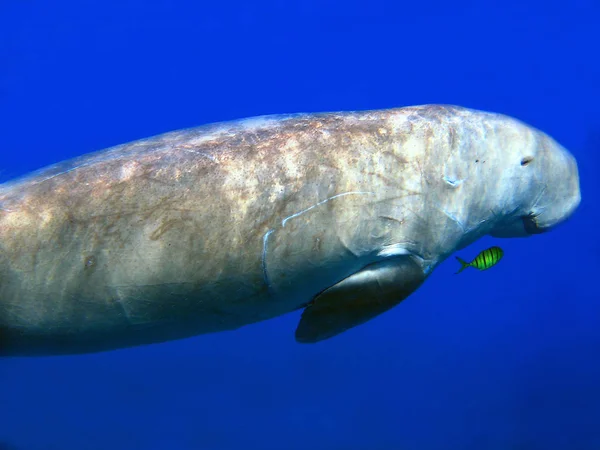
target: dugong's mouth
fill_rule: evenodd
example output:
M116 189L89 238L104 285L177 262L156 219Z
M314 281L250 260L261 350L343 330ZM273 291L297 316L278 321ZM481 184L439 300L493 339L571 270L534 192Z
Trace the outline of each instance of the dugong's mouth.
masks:
M549 231L552 227L543 227L539 225L537 220L537 216L533 214L528 214L530 215L522 216L522 220L525 230L529 234L540 234Z

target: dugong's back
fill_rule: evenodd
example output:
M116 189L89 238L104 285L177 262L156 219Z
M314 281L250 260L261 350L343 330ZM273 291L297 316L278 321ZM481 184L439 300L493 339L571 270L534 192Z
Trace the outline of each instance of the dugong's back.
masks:
M391 110L264 117L174 132L84 156L0 186L0 355L28 355L91 352L162 341L235 328L305 307L319 294L323 305L338 302L359 283L372 283L377 291L388 279L403 285L402 297L411 293L424 279L427 271L458 247L489 232L499 218L482 219L466 209L472 198L455 196L470 187L436 175L438 166L463 168L469 152L481 152L485 131L508 119L455 107L426 106ZM437 203L431 211L413 211L423 208L424 186L433 183L445 191L434 199L450 198L454 213ZM355 325L384 310L363 312L364 303L347 320ZM398 205L413 212L412 220L397 217ZM348 278L338 290L325 290ZM378 263L391 255L392 263ZM370 263L370 272L360 271Z
M285 117L242 121L170 133L99 152L48 168L0 187L0 354L48 354L87 352L155 342L239 327L286 311L287 305L266 313L260 306L269 295L262 268L263 236L278 207L273 189L281 188L277 177L286 178L284 151L284 133L297 133L310 126L310 118L294 120L286 127L281 125ZM315 155L309 149L305 158Z

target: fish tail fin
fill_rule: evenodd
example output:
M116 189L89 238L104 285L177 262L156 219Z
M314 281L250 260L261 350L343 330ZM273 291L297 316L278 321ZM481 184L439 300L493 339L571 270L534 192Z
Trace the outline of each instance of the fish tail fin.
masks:
M465 269L470 266L470 263L469 263L457 256L456 257L456 258L461 265L461 267L456 274L460 273L461 272Z

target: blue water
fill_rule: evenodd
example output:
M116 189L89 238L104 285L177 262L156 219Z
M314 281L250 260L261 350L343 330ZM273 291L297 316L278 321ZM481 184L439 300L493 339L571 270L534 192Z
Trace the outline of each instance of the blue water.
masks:
M460 253L468 260L493 243L506 250L501 264L487 272L466 271L457 277L454 257L442 264L419 291L393 310L334 339L313 346L296 345L293 335L300 312L228 333L203 336L165 344L85 356L0 360L0 449L35 450L205 449L458 450L595 450L600 449L600 323L598 210L600 170L600 4L596 1L371 1L283 0L226 2L113 0L41 1L0 0L0 181L66 158L174 129L260 114L368 109L428 103L450 103L512 115L546 131L573 152L580 164L583 202L572 220L551 233L524 240L482 240Z

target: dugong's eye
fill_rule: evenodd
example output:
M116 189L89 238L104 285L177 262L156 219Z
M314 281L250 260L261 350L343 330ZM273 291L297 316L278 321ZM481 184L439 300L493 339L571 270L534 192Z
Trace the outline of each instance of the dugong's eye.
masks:
M533 157L531 156L527 156L521 159L521 166L526 166L533 161Z

